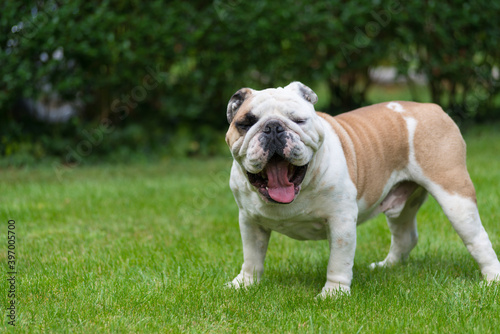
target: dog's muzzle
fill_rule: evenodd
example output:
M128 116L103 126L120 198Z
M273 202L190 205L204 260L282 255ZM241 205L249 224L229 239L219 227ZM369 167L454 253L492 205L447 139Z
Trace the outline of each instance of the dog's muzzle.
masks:
M268 158L268 161L261 172L255 174L247 171L249 181L259 192L263 197L272 202L284 204L291 203L300 190L300 186L305 176L307 170L308 164L301 166L293 165L287 158L284 153L289 135L280 121L272 120L264 124L262 132L259 138L262 148Z

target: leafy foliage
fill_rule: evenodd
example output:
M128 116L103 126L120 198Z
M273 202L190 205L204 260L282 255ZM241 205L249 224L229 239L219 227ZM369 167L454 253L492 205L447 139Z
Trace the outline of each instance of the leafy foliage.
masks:
M368 70L379 65L395 66L401 76L409 78L409 72L421 73L427 78L432 99L460 119L483 120L500 117L498 73L500 32L500 21L496 18L500 5L483 0L459 4L449 1L404 3L397 0L382 0L360 3L341 0L312 2L287 0L279 2L230 0L165 2L158 0L145 2L116 0L96 1L71 1L5 2L1 4L0 30L0 111L0 155L9 157L19 152L34 160L51 154L63 158L86 138L85 134L105 123L112 129L101 143L92 147L93 158L119 151L163 152L161 154L218 153L222 141L220 133L226 126L224 112L227 101L233 92L246 85L258 89L299 80L313 87L327 85L329 104L323 106L326 111L335 114L367 104L367 93L372 85ZM57 102L70 104L80 112L73 121L62 124L49 124L37 120L19 104L20 99L43 100L55 96ZM422 99L415 93L414 100Z

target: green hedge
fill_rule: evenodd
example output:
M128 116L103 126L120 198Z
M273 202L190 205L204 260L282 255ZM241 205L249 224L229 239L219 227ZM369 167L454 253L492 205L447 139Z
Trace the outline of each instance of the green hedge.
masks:
M367 104L366 95L372 84L368 72L370 68L381 65L396 67L403 77L410 71L423 74L428 78L431 97L457 118L481 121L500 118L499 85L491 71L498 70L500 55L500 3L482 0L472 2L442 1L410 2L383 0L368 2L340 1L246 1L240 0L190 1L73 1L26 2L7 1L0 5L0 111L0 155L9 157L20 156L18 164L56 155L64 163L76 163L68 155L80 145L81 161L96 159L110 154L119 159L137 151L165 154L215 153L219 151L222 131L225 127L224 107L232 93L244 85L259 88L286 84L295 79L312 86L327 85L330 96L326 111L334 114ZM63 101L78 101L80 114L68 123L53 125L34 120L19 108L19 98L39 99L55 91Z

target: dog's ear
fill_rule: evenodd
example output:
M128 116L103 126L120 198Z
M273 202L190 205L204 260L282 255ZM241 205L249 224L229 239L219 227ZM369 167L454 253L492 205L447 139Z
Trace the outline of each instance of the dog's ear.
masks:
M297 93L310 103L315 104L318 100L318 98L316 94L312 89L298 81L294 81L285 87L285 89L291 90Z
M253 90L249 88L242 88L236 92L231 98L228 103L227 110L227 120L230 125L235 116L238 110L243 103L253 92Z

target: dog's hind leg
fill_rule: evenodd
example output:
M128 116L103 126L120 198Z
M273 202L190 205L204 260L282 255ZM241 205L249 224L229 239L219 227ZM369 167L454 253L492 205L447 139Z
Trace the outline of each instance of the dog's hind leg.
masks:
M415 246L418 240L416 215L419 209L427 197L427 191L423 188L412 182L402 182L392 190L380 205L380 210L384 212L391 234L391 244L389 252L387 256L383 261L373 263L369 266L372 268L386 266L390 266L406 260L410 252Z
M479 216L474 186L467 171L466 160L466 145L456 124L437 106L430 104L425 109L413 114L409 121L410 143L410 171L412 175L437 201L461 238L470 253L479 265L481 271L487 280L491 281L495 280L500 281L500 264ZM418 143L417 147L412 143Z
M488 235L483 226L478 211L474 188L468 174L461 171L458 176L467 176L460 187L456 187L454 190L449 188L445 190L440 186L435 184L428 187L429 192L433 195L442 208L447 217L467 248L469 252L478 264L482 273L486 280L491 281L500 281L500 263L489 239ZM462 194L474 194L471 196L465 196ZM454 174L453 169L449 173Z

